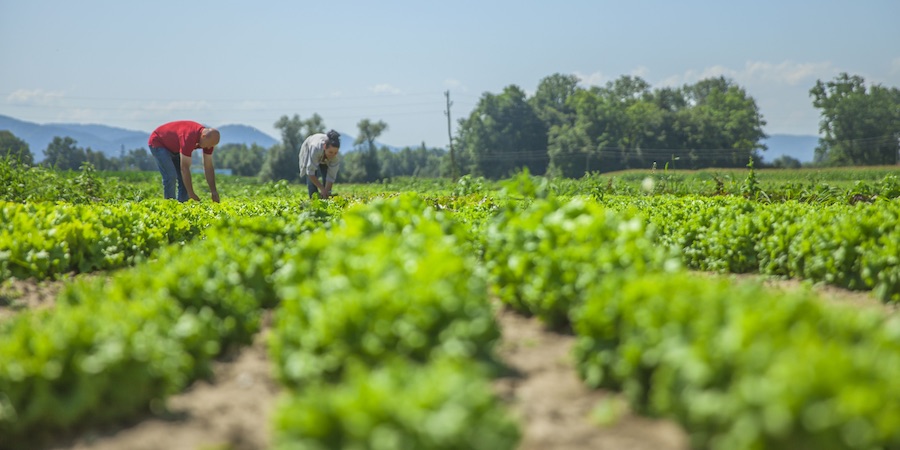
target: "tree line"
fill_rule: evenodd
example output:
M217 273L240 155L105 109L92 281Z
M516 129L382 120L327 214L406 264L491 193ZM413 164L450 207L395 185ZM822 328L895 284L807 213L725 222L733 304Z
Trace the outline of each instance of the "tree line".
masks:
M504 178L526 167L533 174L579 178L587 173L646 168L698 169L712 167L744 167L753 159L755 166L799 167L801 162L786 156L765 165L762 159L765 120L755 101L744 88L724 77L710 78L676 88L653 88L640 77L624 76L601 86L581 87L575 75L554 74L541 80L535 93L530 97L517 85L506 86L501 93L483 93L471 114L458 120L458 131L453 140L457 155L424 145L395 152L376 145L376 140L389 127L384 121L360 120L356 141L342 145L341 181L355 183L375 182L399 176L434 177L469 174L493 179ZM843 73L830 82L819 81L809 90L813 106L820 110L820 140L815 152L814 166L891 165L900 163L900 90L875 84L867 87L864 78ZM216 167L232 169L233 174L258 177L262 181L282 180L300 181L297 159L302 142L307 136L327 130L323 118L317 113L306 119L284 115L273 125L281 132L281 142L267 149L257 145L229 144L216 149ZM77 169L87 161L99 170L156 170L156 163L146 149L133 149L111 158L100 152L79 148L70 137L56 137L47 147L43 164L61 169ZM12 155L31 165L33 158L26 144L7 131L0 131L0 156Z
M461 121L456 144L461 148L462 172L493 178L503 177L524 166L534 173L578 178L586 173L657 167L696 169L711 167L744 167L752 158L756 167L761 167L761 152L765 151L763 127L766 123L754 99L741 86L723 77L709 78L677 88L654 89L639 77L623 76L600 87L581 88L576 76L555 74L541 80L534 95L529 97L516 85L507 86L500 94L484 93L471 115ZM900 148L900 90L876 85L866 89L863 78L842 74L833 81L826 83L819 81L810 91L814 106L821 111L820 133L822 137L816 152L815 164L820 166L897 164ZM784 156L771 164L777 167L800 167L800 162Z

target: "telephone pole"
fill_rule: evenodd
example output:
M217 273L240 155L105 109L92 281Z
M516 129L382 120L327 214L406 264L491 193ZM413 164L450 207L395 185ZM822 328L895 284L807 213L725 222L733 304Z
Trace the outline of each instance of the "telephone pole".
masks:
M451 164L451 178L453 182L456 182L458 174L452 137L451 126L450 106L452 105L449 95L449 90L445 91L446 102L447 108L445 112L448 122L448 130L449 144Z

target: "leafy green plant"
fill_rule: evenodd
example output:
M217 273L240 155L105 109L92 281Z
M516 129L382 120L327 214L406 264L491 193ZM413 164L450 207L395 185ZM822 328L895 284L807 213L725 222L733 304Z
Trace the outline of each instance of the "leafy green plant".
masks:
M521 434L518 427L496 399L479 368L457 361L439 360L423 365L418 365L402 360L393 360L374 370L356 365L349 367L346 379L340 384L310 385L281 402L274 415L275 449L394 449L398 448L421 449L476 449L495 450L516 448Z

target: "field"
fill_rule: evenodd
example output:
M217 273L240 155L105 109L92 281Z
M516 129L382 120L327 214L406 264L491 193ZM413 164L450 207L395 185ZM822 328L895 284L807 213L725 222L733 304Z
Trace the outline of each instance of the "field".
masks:
M31 173L7 167L5 200L0 207L0 448L82 449L421 448L653 448L900 448L900 317L900 182L895 168L818 171L651 171L596 175L577 180L548 180L523 174L497 183L470 176L457 181L392 179L377 185L341 185L331 201L305 199L305 187L230 177L218 180L223 202L180 204L160 200L154 173Z

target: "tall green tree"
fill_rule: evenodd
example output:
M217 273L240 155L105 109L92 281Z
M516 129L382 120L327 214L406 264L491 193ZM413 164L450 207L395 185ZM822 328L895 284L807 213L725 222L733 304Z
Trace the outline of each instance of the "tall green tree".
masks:
M313 116L303 122L303 126L305 127L305 135L304 139L309 136L313 134L322 133L326 133L326 127L323 118L318 114L314 112Z
M27 143L14 135L11 131L5 130L0 130L0 159L7 158L14 160L26 165L31 165L35 162L33 156Z
M575 123L555 126L550 130L548 145L549 164L546 175L573 178L577 178L584 175L592 170L591 162L594 164L593 170L599 170L599 153L595 147L592 140L583 124Z
M282 143L272 147L267 153L263 166L259 173L260 181L287 180L293 182L300 180L299 171L299 154L300 148L305 138L303 131L305 123L301 119L296 113L293 117L282 116L273 126L281 131Z
M362 167L364 174L363 182L370 182L382 179L381 163L379 162L378 151L375 144L376 139L389 127L384 121L373 122L368 119L363 119L357 125L359 133L354 143L362 153Z
M506 177L524 168L535 174L545 174L549 160L547 149L547 128L534 109L527 101L525 93L518 86L510 85L499 95L484 93L476 107L468 117L459 121L458 141L462 147L463 159L470 162L469 171L477 175L495 179Z
M562 126L571 122L574 110L567 100L580 90L578 86L578 77L574 75L564 75L556 73L541 80L534 95L527 100L548 130L554 126Z
M637 77L624 76L619 79L607 83L605 87L594 87L576 92L568 101L570 107L574 112L574 120L570 125L551 129L548 147L552 173L570 177L579 177L591 171L614 171L631 167L638 156L645 134L659 133L652 123L644 123L644 118L656 109L648 105L649 84Z
M762 141L766 136L762 129L766 123L753 98L747 94L745 90L724 77L706 79L684 87L688 104L692 105L687 114L687 119L689 130L684 134L688 151L689 168L710 167L742 167L746 165L749 158L758 159L757 151L766 149Z
M900 90L875 84L867 88L863 77L841 73L837 78L826 83L819 80L810 91L810 95L814 98L813 105L820 110L821 117L819 129L821 136L816 152L815 162L827 165L896 165L900 159L900 96Z
M42 164L46 166L55 168L59 170L78 170L86 160L86 155L85 150L77 146L77 141L68 136L64 137L57 136L50 142L45 150L45 158Z
M594 121L598 122L601 132L595 142L600 155L598 167L605 171L626 169L636 167L644 167L648 164L643 159L643 153L653 136L658 135L657 120L653 116L657 109L652 104L650 84L638 76L622 76L618 79L608 82L604 87L592 91L600 98L602 110L598 111Z

